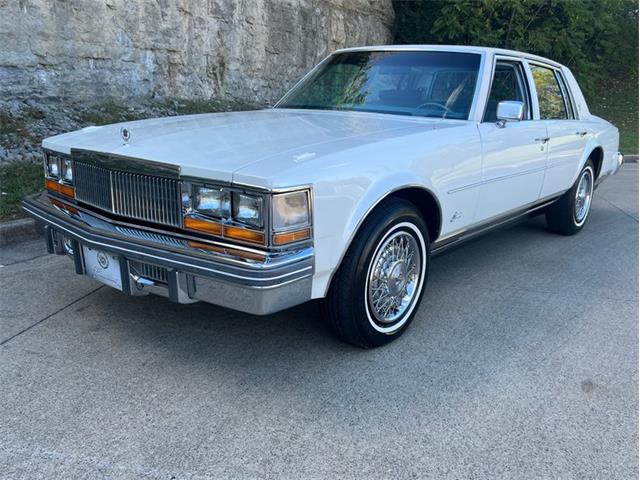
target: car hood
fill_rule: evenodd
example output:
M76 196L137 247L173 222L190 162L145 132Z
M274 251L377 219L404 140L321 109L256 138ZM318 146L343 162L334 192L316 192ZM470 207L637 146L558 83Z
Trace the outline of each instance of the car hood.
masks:
M280 166L284 157L296 163L301 156L310 155L316 157L390 138L459 125L463 122L361 112L267 109L254 111L204 114L143 120L102 126L89 127L73 132L48 138L43 141L44 148L68 154L72 148L142 159L179 166L181 175L207 178L229 182L234 182L234 173L251 165L268 176L270 172L270 160L277 159ZM125 141L122 134L125 127L130 137Z

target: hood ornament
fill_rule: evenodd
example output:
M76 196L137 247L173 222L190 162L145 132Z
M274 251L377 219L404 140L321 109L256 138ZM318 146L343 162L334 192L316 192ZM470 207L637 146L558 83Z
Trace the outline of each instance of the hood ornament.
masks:
M120 129L120 133L122 138L126 145L131 137L131 133L128 127L123 127Z

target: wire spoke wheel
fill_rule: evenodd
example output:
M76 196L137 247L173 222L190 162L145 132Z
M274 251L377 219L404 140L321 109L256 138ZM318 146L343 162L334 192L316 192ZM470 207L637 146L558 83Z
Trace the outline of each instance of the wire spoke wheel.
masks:
M371 314L376 322L384 326L390 326L402 319L414 301L418 293L422 266L422 253L414 236L405 230L394 233L383 240L377 249L372 259L369 270L367 286L367 300Z
M365 348L371 348L384 345L401 336L413 320L422 298L428 276L430 244L428 227L414 205L404 199L389 198L372 211L360 228L351 245L331 286L324 304L328 323L333 332L344 341Z
M587 217L590 207L593 191L593 178L591 170L588 168L583 171L577 186L575 195L574 210L575 220L578 225L582 224Z

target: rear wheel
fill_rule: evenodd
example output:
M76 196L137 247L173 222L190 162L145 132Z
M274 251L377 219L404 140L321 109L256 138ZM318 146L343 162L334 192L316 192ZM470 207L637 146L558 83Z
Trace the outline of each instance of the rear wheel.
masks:
M376 347L387 343L398 337L407 327L413 318L421 299L428 274L429 240L426 226L419 213L411 203L400 199L389 199L368 217L353 241L333 281L325 302L328 324L339 338L349 343L366 348Z
M553 204L549 208L546 213L546 219L549 230L564 235L573 235L582 229L587 219L590 209L592 201L595 175L592 161L588 160L579 175L573 187L568 191Z

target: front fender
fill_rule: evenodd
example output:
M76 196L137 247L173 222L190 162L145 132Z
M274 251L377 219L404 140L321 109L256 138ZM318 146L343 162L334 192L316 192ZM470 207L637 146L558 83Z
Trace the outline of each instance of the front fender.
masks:
M386 198L393 193L403 189L416 187L428 191L437 199L438 195L433 186L416 176L400 173L391 177L375 183L371 187L360 200L352 212L341 236L343 248L340 254L334 257L335 264L338 265L352 241L360 226L372 210Z
M316 298L325 296L327 292L332 277L342 261L358 230L371 211L392 193L405 188L418 187L431 193L437 199L439 193L430 181L408 171L404 171L381 177L372 177L371 182L364 188L353 187L342 190L352 194L342 196L340 201L334 202L332 215L334 228L327 236L316 239L317 252L331 252L330 256L319 255L317 259L316 272L312 296ZM323 199L323 188L316 188L315 194L317 203L326 205L328 198ZM336 191L332 189L332 197ZM357 191L359 195L353 195Z

